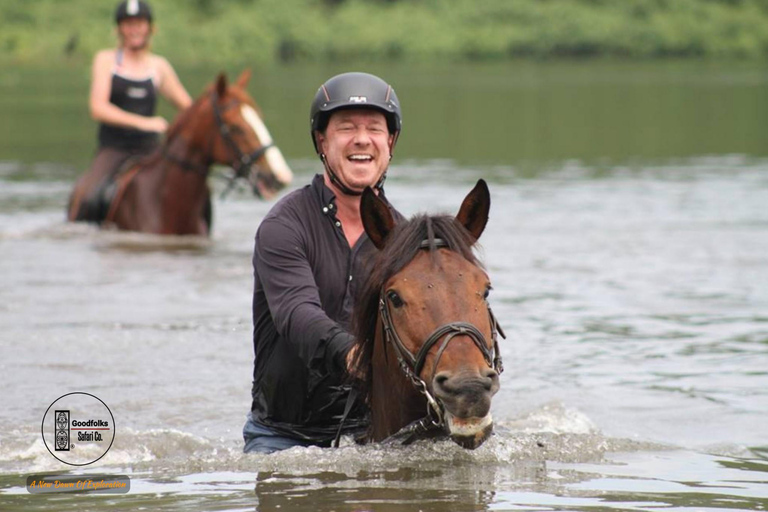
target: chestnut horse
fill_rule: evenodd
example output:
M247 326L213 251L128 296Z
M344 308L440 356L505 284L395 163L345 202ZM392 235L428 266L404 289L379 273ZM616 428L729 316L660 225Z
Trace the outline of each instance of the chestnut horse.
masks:
M245 90L251 73L245 70L234 84L228 86L225 74L220 74L215 82L187 109L178 115L161 146L149 156L124 166L117 174L114 184L106 189L108 197L99 217L86 219L123 230L162 234L191 235L209 235L211 224L211 197L207 180L212 163L228 165L234 169L233 181L237 178L247 179L258 196L268 198L292 181L292 174L280 151L274 144L254 101ZM86 190L88 181L81 178L75 186L70 198L68 220L78 221L84 197L94 191Z
M474 189L466 196L456 217L420 215L396 225L387 204L367 188L362 197L361 212L365 231L379 251L372 265L373 270L357 305L353 322L356 341L354 371L362 382L361 393L370 410L371 420L367 440L410 442L420 437L446 435L463 447L473 449L481 445L491 434L493 425L490 409L492 396L498 391L502 367L497 338L501 331L487 301L491 286L487 275L473 253L473 247L486 226L490 205L490 195L486 183L480 179Z

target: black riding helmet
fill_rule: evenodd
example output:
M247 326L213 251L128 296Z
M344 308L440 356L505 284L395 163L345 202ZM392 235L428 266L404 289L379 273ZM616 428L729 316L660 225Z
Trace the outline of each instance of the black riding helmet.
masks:
M118 24L125 19L134 17L147 19L151 24L153 20L152 12L148 4L141 0L123 0L118 6L115 13L115 22Z
M310 113L311 136L316 152L320 153L315 136L316 131L323 132L326 128L330 117L333 112L340 109L360 108L377 110L383 113L387 121L389 133L394 136L392 147L393 149L402 127L402 119L399 101L393 88L380 78L374 75L360 72L350 72L334 76L325 82L318 90L312 103Z

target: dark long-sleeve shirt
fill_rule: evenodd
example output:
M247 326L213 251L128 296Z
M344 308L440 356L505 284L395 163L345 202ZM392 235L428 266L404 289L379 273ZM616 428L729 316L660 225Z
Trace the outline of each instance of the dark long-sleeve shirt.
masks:
M255 356L252 395L252 412L257 421L281 433L318 442L326 442L334 438L350 389L344 385L345 359L353 338L348 332L357 288L362 285L367 272L366 265L376 248L364 232L351 249L336 216L335 195L324 183L322 175L316 175L310 185L289 194L275 205L261 223L256 234L254 254L253 340ZM357 408L344 424L351 430L361 427L363 411Z

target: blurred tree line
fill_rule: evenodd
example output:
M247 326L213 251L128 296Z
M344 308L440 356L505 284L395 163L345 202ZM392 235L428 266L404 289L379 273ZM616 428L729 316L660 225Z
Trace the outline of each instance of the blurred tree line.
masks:
M760 59L768 56L768 0L149 0L154 10L158 29L152 44L156 50L178 64L237 62L329 62L353 59L380 60L497 60L514 58L613 57L639 59L674 57ZM116 42L112 19L117 0L1 0L0 5L0 60L7 62L48 62L66 59L88 59L98 50Z

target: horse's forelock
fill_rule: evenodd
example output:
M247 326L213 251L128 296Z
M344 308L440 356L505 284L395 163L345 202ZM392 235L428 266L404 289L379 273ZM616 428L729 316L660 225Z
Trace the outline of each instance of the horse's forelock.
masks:
M230 84L227 90L227 94L235 99L241 103L246 104L254 108L259 115L262 116L261 110L255 101L245 89L236 84Z
M468 231L451 216L446 215L430 216L422 214L397 224L387 240L386 247L376 255L371 266L372 270L357 300L353 316L353 332L357 348L355 365L363 382L362 393L367 402L371 386L370 370L373 356L373 347L378 321L379 298L384 283L408 265L422 248L421 243L427 239L430 252L435 259L438 248L446 248L461 255L472 264L483 267L472 251L475 241ZM439 238L443 243L439 246L434 242Z

